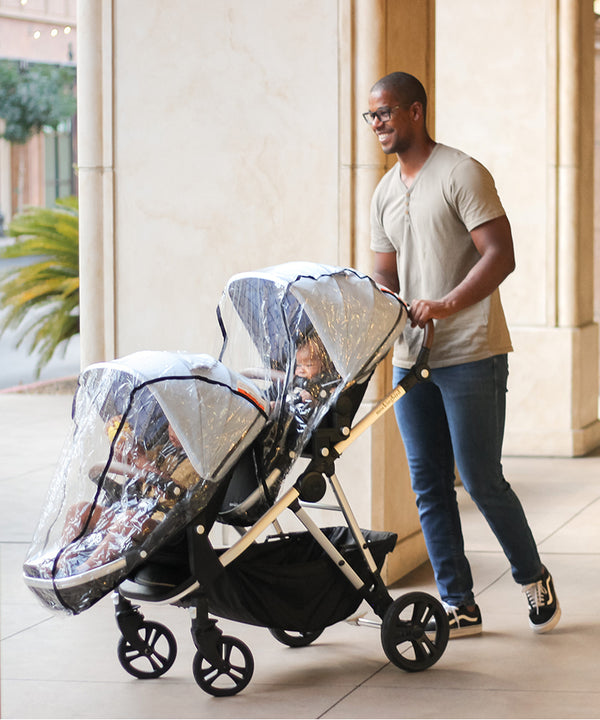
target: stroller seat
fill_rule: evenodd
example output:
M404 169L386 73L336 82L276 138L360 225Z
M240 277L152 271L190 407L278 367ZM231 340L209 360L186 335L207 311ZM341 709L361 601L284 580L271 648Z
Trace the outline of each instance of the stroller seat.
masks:
M242 454L232 469L226 492L217 516L217 522L237 527L249 527L274 503L278 487L276 482L271 482L269 487L261 473L261 458L264 451L264 436L268 431L268 426ZM131 600L160 604L173 603L195 591L200 585L190 572L188 557L189 553L187 542L183 540L178 543L164 547L136 571L133 577L124 581L120 587L123 594ZM349 428L366 392L369 377L365 382L353 385L340 394L336 402L310 436L302 452L303 457L314 458L321 447L345 436L344 428ZM387 553L395 545L393 538L390 547L388 538Z
M278 484L275 478L270 487L265 484L265 478L260 472L258 464L262 451L262 444L259 437L242 455L232 472L226 493L216 519L219 523L241 527L250 526L271 504L278 488Z
M239 459L233 471L223 503L217 517L217 521L223 524L241 527L252 525L274 502L279 488L279 476L270 480L264 477L264 436L269 433L269 423L267 427ZM370 379L370 375L364 382L354 384L342 391L333 406L306 439L306 443L301 450L302 457L315 459L323 447L345 437L350 427L364 397ZM293 418L291 426L298 423L298 418Z

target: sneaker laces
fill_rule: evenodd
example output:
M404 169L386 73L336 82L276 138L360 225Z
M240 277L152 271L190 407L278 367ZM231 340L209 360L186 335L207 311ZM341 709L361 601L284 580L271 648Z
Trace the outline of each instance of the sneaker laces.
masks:
M526 596L531 609L538 609L545 606L548 595L548 591L542 579L538 581L527 585L522 588L522 591Z
M458 617L458 615L459 607L450 604L442 600L442 604L448 615L452 615L457 623L459 622Z

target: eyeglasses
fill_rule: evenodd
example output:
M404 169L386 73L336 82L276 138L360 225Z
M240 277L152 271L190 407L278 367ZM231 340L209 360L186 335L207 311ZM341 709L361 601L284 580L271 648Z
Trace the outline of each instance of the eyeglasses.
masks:
M402 105L396 105L391 107L384 107L372 112L369 111L362 114L363 117L367 124L371 126L373 125L376 117L380 122L386 122L390 120L392 112L395 108L402 107Z

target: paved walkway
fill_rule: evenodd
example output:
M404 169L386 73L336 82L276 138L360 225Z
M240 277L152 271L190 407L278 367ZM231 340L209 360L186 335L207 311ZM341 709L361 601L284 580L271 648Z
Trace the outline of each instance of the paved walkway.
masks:
M470 501L460 491L466 539L484 619L483 635L451 641L439 663L423 673L405 673L389 663L384 655L377 630L340 623L326 630L312 646L293 650L277 643L265 629L226 622L219 623L229 634L237 635L253 650L255 674L247 689L233 698L212 698L201 691L191 673L193 650L186 612L170 606L148 608L146 616L166 623L177 637L180 652L172 669L161 679L140 682L123 672L116 655L118 636L110 596L78 617L53 616L40 605L21 580L21 566L69 425L70 396L0 394L0 484L1 718L596 718L600 717L600 613L600 455L579 459L505 458L505 472L524 503L543 558L553 573L564 616L554 633L538 637L528 630L526 604L493 537ZM429 566L423 566L391 591L396 595L415 588L435 593Z

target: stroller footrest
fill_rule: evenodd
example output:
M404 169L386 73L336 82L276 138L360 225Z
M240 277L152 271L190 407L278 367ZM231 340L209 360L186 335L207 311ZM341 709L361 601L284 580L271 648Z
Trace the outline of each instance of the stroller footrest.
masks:
M197 580L188 572L184 573L182 568L172 568L162 565L156 565L149 563L139 569L133 577L121 583L119 590L124 597L135 600L158 603L172 602L176 598L186 595L197 587Z

